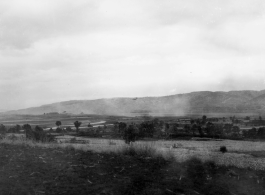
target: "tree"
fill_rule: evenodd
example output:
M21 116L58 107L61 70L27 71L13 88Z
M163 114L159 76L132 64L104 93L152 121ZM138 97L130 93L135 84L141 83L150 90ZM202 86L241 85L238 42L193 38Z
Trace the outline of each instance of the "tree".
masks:
M39 126L36 126L35 129L36 132L44 132L43 128Z
M6 128L2 123L0 126L0 134L5 134L6 132Z
M104 124L103 129L104 134L107 129L107 126L108 125Z
M154 124L150 121L145 121L141 123L140 126L139 132L139 136L144 137L153 137L155 131Z
M215 128L213 128L215 136L219 137L219 138L224 136L224 132L223 127L221 124L216 124L212 126Z
M158 118L156 118L152 120L152 124L153 123L155 127L159 125L160 122Z
M207 119L206 115L203 115L202 120L202 124L205 124L206 123L206 119Z
M63 129L58 127L56 130L56 133L62 133L63 131Z
M18 133L21 129L21 126L17 124L15 127L15 128Z
M56 121L56 123L55 123L57 127L56 132L58 133L62 133L63 130L60 126L62 125L61 121Z
M8 130L8 132L13 133L19 133L21 129L21 126L19 125L15 125L17 126L10 127Z
M199 124L198 129L198 131L200 135L200 137L203 137L204 136L201 126Z
M55 123L58 128L62 125L61 121L56 121L56 123Z
M223 127L223 129L225 133L227 136L231 134L232 133L232 129L233 125L231 124L225 124Z
M119 130L120 131L118 132L123 134L126 129L127 125L126 123L122 122L121 121L118 125Z
M124 133L124 137L125 143L129 144L130 142L134 142L136 138L136 133L137 135L136 130L137 132L135 124L130 124L132 125L129 125L127 129L126 129Z
M179 124L178 123L175 123L171 124L167 130L167 135L172 134L170 135L176 136L179 132L179 128L178 130Z
M196 123L193 123L191 127L192 133L194 137L195 135L195 131L197 130L197 126Z
M262 117L260 116L259 115L259 120L262 121Z
M170 125L167 123L165 123L165 133L167 137L169 135L169 131Z
M257 130L254 126L252 129L248 130L247 135L249 138L255 138L257 135Z
M232 117L231 118L232 123L234 123L235 119L236 119L235 115Z
M26 138L29 138L27 139L33 138L33 132L31 126L29 124L25 124L21 127L25 130L26 134Z
M240 128L237 126L233 126L232 128L233 136L238 137L239 136Z
M265 138L265 128L263 127L262 127L258 129L257 133L257 137L260 138Z
M185 124L183 128L186 133L189 134L191 129L190 125L186 124Z
M78 133L79 131L79 127L81 126L82 122L76 121L75 120L74 124L76 128L76 132Z
M207 135L207 136L212 137L214 137L215 133L215 127L213 123L211 122L207 122L206 125L206 130L205 128Z
M46 136L43 134L45 134L43 129L41 127L37 126L36 126L33 132L32 131L33 135L33 138L32 136L33 140L38 141L42 141L44 136Z
M69 132L73 131L72 130L71 127L66 127L66 131Z

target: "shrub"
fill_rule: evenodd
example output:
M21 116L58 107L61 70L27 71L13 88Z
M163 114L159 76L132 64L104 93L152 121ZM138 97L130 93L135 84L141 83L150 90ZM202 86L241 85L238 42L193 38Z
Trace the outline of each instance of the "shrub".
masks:
M56 133L62 133L64 131L59 127L57 128L56 129Z
M66 131L69 132L74 131L70 128L72 127L66 127Z
M12 140L13 141L19 139L13 134L9 136L8 135L8 139Z
M116 145L116 143L114 141L110 140L108 142L109 145Z
M227 152L227 150L226 146L221 146L220 148L220 152L225 153Z
M45 133L44 130L40 127L38 126L37 125L33 131L29 125L24 125L24 126L26 130L26 138L34 141L41 142L52 142L54 141L54 137L50 135L47 135L46 131Z
M136 156L137 155L137 151L136 151L135 147L129 146L128 147L124 147L121 152L123 155Z
M0 126L0 133L3 137L6 133L6 128L2 123Z
M121 153L125 155L135 156L138 155L136 156L149 157L155 157L157 156L157 152L155 148L150 145L144 144L135 144L137 145L132 145L126 146L123 148L122 149Z
M71 151L75 151L75 147L72 145L66 145L65 149Z
M70 143L75 143L77 140L75 137L70 139Z

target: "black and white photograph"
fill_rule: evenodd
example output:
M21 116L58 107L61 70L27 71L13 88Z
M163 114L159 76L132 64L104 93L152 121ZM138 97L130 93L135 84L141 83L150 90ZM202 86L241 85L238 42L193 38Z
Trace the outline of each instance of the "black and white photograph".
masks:
M0 0L0 195L265 195L265 1L261 0Z

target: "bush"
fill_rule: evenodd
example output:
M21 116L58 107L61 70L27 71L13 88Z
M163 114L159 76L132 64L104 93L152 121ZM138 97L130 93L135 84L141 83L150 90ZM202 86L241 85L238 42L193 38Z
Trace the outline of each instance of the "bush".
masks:
M114 141L110 140L108 142L109 145L116 145L116 143Z
M156 157L157 155L156 149L149 145L128 145L130 146L126 146L122 149L121 153L124 155L134 156L151 157Z
M69 132L74 131L70 128L72 127L66 127L66 131Z
M54 137L46 134L45 132L41 132L33 131L33 135L32 139L35 141L46 142L50 142L54 141Z
M34 141L41 142L52 142L54 141L54 137L50 135L47 135L46 131L45 133L44 130L40 127L38 126L37 125L33 131L29 125L27 129L26 127L26 138Z
M56 133L62 133L64 131L62 129L58 127L56 130Z
M64 148L67 150L71 151L75 151L75 147L72 145L68 145Z
M17 140L18 138L13 134L9 136L8 135L8 139L12 140L13 141Z
M221 146L220 148L220 152L225 153L227 152L227 150L226 146Z

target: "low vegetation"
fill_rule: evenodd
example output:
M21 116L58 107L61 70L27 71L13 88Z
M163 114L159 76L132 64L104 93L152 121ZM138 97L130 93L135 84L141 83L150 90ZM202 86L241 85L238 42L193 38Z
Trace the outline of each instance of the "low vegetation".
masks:
M85 130L80 126L85 124L79 121L73 122L74 130L70 127L64 128L62 122L58 120L54 123L57 127L45 130L39 125L31 127L31 124L18 125L7 128L0 124L0 156L3 160L0 169L4 171L0 178L0 182L5 183L0 188L4 192L10 191L10 194L34 194L91 194L153 194L241 194L264 194L265 162L265 142L252 141L263 136L263 127L249 130L247 134L235 125L239 120L233 117L229 120L233 121L234 125L228 124L218 124L204 116L199 119L189 121L190 124L166 120L153 119L125 122L109 121L101 126L94 127L89 122ZM237 139L253 139L250 141L238 141L226 140L222 138ZM108 139L102 139L103 136L109 136ZM15 188L10 186L15 183ZM29 167L24 169L20 167Z
M0 186L0 190L5 194L93 194L115 194L142 195L150 194L154 195L163 194L204 194L208 195L249 194L264 194L264 184L265 172L261 170L256 170L244 169L231 166L218 165L214 161L204 160L194 157L189 158L183 162L176 161L174 151L179 147L185 147L185 143L179 144L166 155L157 148L157 145L152 142L148 144L137 142L129 145L124 143L119 144L114 140L108 141L104 144L116 143L118 145L106 145L114 148L111 150L101 148L101 151L94 147L91 141L88 145L80 144L61 144L50 142L43 142L21 138L9 138L5 137L0 142L1 174L0 181L3 185Z
M227 151L227 150L226 146L222 146L221 145L220 150L222 153L226 153Z

